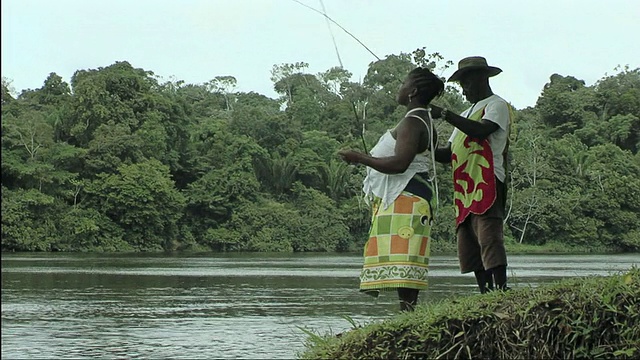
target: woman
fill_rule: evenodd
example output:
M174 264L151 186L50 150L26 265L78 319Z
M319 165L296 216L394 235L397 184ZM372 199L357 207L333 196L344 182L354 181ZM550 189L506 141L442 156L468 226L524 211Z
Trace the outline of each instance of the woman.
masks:
M383 134L369 155L351 150L341 150L339 154L345 162L368 166L363 188L365 198L372 206L373 212L369 238L364 249L364 265L360 278L360 290L376 296L383 290L397 289L401 311L412 311L417 302L419 290L426 289L430 251L430 233L437 204L437 197L431 182L435 178L433 170L433 152L437 138L427 107L431 100L442 94L444 87L442 80L425 68L416 68L409 73L397 95L397 103L406 106L407 112L403 119L392 129Z

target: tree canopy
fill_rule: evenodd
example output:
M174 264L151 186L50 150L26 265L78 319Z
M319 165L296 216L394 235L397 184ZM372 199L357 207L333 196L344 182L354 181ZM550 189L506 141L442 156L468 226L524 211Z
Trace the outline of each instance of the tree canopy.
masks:
M417 65L440 69L452 65L438 53L427 54L424 49L393 55L371 64L362 82L351 82L351 72L337 66L315 75L308 72L308 63L278 64L273 67L271 81L280 98L272 99L255 92L237 92L235 77L224 73L203 84L186 84L181 81L162 81L152 72L121 61L103 68L76 71L69 84L52 72L38 89L24 90L16 97L8 79L2 80L2 251L148 251L171 250L257 251L347 251L359 249L366 240L369 223L369 209L362 203L361 184L365 169L340 162L335 154L340 148L369 148L405 111L395 103L395 95L406 74ZM551 74L534 107L517 110L514 133L510 150L508 212L504 227L509 241L535 245L556 242L593 250L638 251L640 242L640 70L625 67L589 86L570 75ZM435 243L455 242L450 168L437 165L441 207L433 233ZM448 86L444 95L435 102L459 113L469 105L455 87ZM439 122L440 145L453 128Z

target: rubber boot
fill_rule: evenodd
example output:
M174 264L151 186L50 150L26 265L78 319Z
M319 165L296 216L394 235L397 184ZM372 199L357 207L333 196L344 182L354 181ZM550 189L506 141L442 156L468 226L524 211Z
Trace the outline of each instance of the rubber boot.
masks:
M493 271L491 270L485 270L485 277L486 281L485 284L486 292L489 292L494 290L494 280Z
M490 280L491 276L491 273L483 269L484 270L480 270L474 271L474 274L481 294L487 293L486 292L490 290L488 289L487 284ZM491 281L491 290L493 287L493 281Z
M416 289L404 288L397 288L400 304L400 310L404 312L405 311L413 311L417 303L418 295L420 291Z
M507 276L506 265L502 265L491 269L495 283L496 288L503 291L506 290L510 290L507 286Z

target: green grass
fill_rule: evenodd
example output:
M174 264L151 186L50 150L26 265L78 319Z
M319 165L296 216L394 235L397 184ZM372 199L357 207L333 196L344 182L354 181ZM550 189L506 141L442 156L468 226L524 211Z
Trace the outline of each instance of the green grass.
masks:
M617 253L620 249L601 247L588 247L571 245L564 243L552 241L542 245L521 244L509 238L505 238L505 246L508 254L578 254L597 253L601 254L608 253ZM431 246L431 253L435 255L449 255L457 253L457 245L455 241L447 241L434 239Z
M557 242L549 242L543 245L519 244L521 243L505 241L505 246L509 254L551 254L555 253L562 254L574 254L597 253L615 253L620 251L618 249L601 247L590 247L578 246Z
M497 359L593 359L601 358L640 359L640 270L634 267L628 273L605 277L576 278L536 287L522 288L504 293L500 292L449 299L432 304L419 306L415 312L401 314L387 320L355 328L338 336L330 334L324 336L316 334L308 339L306 351L299 355L303 359L468 359L492 358Z

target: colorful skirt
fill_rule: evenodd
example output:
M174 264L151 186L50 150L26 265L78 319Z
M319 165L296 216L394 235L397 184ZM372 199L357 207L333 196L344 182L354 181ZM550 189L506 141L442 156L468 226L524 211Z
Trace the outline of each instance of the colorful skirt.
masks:
M379 291L399 288L426 289L428 284L428 269L430 253L430 234L434 216L435 206L432 195L428 200L404 190L388 209L382 209L380 197L373 200L373 207L372 222L369 238L364 248L364 265L360 277L360 290L376 296Z

